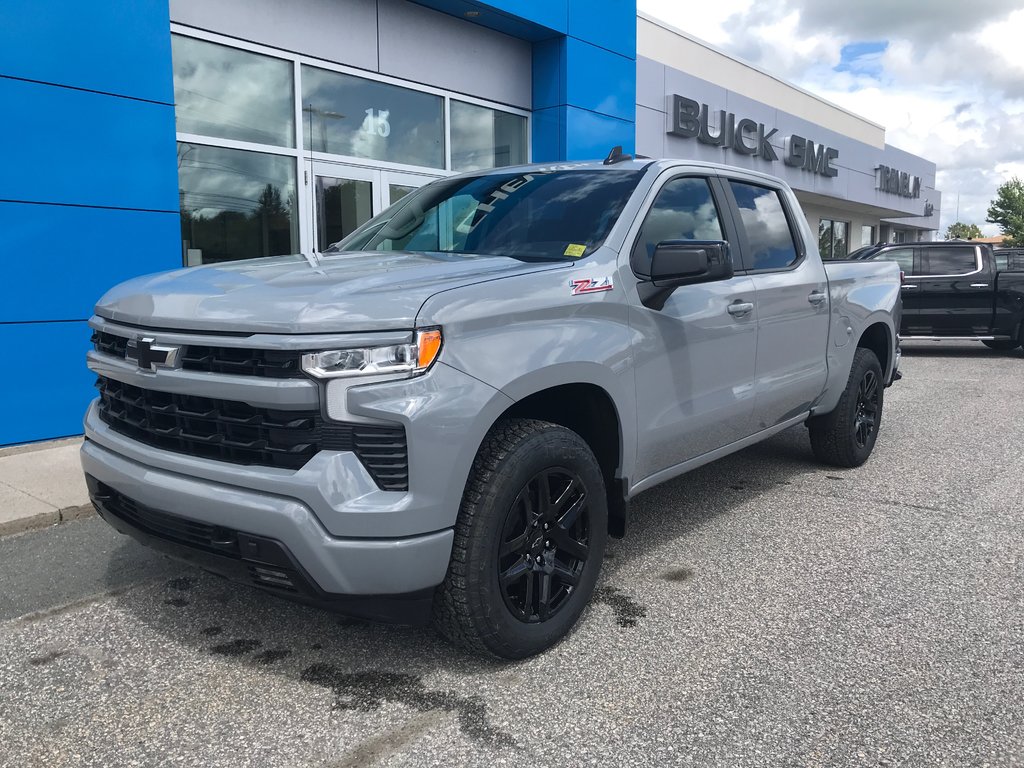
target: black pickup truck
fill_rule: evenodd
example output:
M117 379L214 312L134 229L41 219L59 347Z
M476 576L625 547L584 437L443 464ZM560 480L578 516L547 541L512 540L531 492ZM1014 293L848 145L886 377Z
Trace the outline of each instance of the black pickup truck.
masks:
M855 259L888 260L899 264L904 276L902 288L903 312L900 332L903 339L977 339L995 350L1011 350L1024 345L1024 270L1020 269L1020 260L1002 258L987 245L963 241L892 244L863 249L851 255Z

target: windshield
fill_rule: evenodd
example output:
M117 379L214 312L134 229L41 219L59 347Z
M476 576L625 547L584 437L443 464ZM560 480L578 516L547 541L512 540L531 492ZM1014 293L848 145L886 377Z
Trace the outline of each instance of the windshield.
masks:
M440 180L407 195L403 200L331 247L327 251L402 251L505 256L525 261L575 259L589 255L602 244L642 175L641 170L533 170L523 173L497 173Z

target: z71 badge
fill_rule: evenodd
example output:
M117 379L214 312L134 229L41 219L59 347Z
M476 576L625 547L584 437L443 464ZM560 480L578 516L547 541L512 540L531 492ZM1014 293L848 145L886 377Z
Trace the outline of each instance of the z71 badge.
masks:
M571 294L573 296L598 292L609 291L613 289L613 281L611 276L596 278L570 279Z

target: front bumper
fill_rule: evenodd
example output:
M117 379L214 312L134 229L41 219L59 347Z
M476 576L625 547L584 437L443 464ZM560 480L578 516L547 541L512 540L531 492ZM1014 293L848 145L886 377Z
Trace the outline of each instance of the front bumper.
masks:
M81 449L82 466L93 488L108 487L137 505L194 525L215 527L279 545L307 580L315 595L329 600L352 595L402 595L432 588L444 580L454 536L451 529L400 538L340 538L329 535L309 508L296 499L218 483L133 462L87 437ZM235 570L191 542L176 541L164 525L142 526L119 515L100 491L92 494L102 515L118 529L151 543L160 538L168 545L160 547L186 559L202 559L207 568L231 576ZM232 558L246 564L245 557Z

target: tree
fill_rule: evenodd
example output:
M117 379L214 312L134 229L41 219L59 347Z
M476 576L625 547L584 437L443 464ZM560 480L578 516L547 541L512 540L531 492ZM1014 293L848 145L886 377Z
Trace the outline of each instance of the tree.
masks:
M983 234L980 228L975 224L967 224L958 221L948 227L945 236L945 240L960 239L968 240L982 237Z
M1002 234L1006 236L1005 245L1018 246L1024 246L1024 182L1016 177L998 186L996 197L992 202L987 212L987 222L999 225Z

